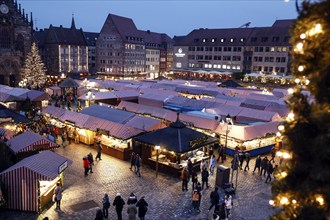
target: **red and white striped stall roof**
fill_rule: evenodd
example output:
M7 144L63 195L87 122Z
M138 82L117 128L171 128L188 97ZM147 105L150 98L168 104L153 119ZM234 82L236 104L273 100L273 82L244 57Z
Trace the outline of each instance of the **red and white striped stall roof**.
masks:
M8 199L5 205L5 208L17 210L38 212L38 181L43 180L47 180L49 181L55 179L59 174L60 169L58 168L62 165L66 163L68 165L72 164L72 161L56 153L49 151L44 151L42 152L24 159L4 171L0 175L0 179L5 186L8 194Z
M7 142L8 146L10 146L10 149L16 154L21 152L25 152L34 150L33 146L40 145L45 145L44 149L45 148L51 148L56 146L57 145L53 142L52 142L43 136L35 133L31 131L27 131L23 133L14 137L8 141Z

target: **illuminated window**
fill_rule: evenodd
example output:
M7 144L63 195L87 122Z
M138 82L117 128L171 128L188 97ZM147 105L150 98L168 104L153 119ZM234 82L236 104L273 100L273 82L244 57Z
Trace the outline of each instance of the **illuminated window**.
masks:
M241 38L240 41L240 42L244 42L245 40L245 38Z
M204 43L207 42L207 39L204 38L203 41Z
M212 38L211 41L214 42L217 40L214 38Z
M221 42L224 42L226 40L223 38L221 38Z
M231 38L230 41L232 44L235 40L235 38Z

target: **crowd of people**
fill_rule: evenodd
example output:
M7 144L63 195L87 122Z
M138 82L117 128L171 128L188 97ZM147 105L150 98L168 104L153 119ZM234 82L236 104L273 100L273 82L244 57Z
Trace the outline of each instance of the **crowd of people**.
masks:
M120 193L117 193L113 201L112 206L114 206L117 216L117 220L121 220L123 219L122 214L125 205L127 204L127 208L128 220L135 220L137 216L138 216L140 220L145 220L145 217L148 210L148 204L146 201L144 196L143 196L138 200L137 196L133 193L130 194L128 198L126 204ZM108 218L109 216L109 211L108 211L111 205L111 202L108 194L106 192L102 200L102 209L97 209L95 220L103 220L103 218Z

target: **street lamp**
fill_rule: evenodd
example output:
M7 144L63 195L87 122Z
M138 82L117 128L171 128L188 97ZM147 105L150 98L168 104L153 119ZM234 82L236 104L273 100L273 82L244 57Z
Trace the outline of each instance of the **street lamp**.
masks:
M225 135L226 133L225 140L225 144L224 155L226 152L228 139L228 135L231 129L232 129L233 121L230 115L228 114L225 119L225 121L223 120L221 120L221 124L225 125L224 124L226 125Z
M158 170L159 156L159 152L160 146L158 145L155 146L156 152L156 179L158 176Z
M88 108L91 104L91 100L94 100L95 98L95 94L93 93L89 90L86 94L86 98L88 102Z

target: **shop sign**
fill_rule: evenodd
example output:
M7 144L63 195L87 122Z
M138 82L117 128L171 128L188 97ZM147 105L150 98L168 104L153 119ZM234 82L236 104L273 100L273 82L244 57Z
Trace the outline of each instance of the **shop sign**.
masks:
M192 147L202 144L206 142L208 138L207 136L203 136L203 137L198 138L194 140L191 140L189 143L190 147Z
M66 161L61 165L59 166L58 171L59 174L63 172L68 166L68 162Z
M177 53L175 53L175 56L178 57L184 57L185 56L185 52L184 54L182 48L179 48Z

